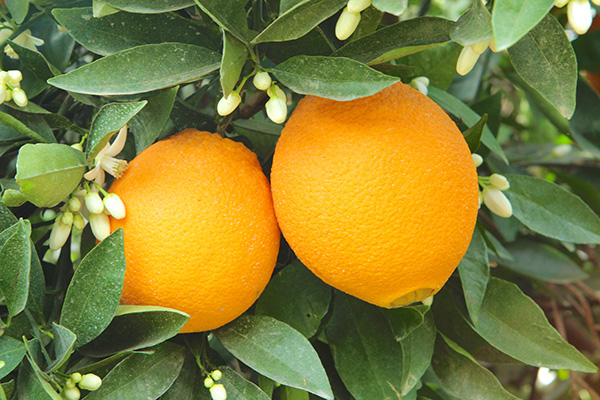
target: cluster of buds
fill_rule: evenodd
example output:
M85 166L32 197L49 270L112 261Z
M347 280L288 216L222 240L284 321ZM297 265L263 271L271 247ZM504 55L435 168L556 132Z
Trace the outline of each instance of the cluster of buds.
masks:
M17 106L22 107L26 106L28 103L28 99L24 90L20 87L20 83L23 78L21 71L17 70L10 70L8 71L0 71L0 104L12 100Z
M420 76L410 80L412 81L408 84L412 87L416 89L423 94L426 95L428 94L428 87L430 82L428 78L424 76Z
M335 28L336 37L340 40L346 40L354 33L361 19L361 12L368 8L371 4L373 0L349 0L346 6L340 15Z
M204 382L204 386L209 389L211 396L212 400L227 400L227 393L225 388L223 384L214 383L222 378L222 374L220 370L214 370L205 378Z
M569 23L575 32L580 35L585 34L591 26L593 17L592 12L592 8L588 0L556 0L554 3L555 6L561 8L567 5L567 14ZM591 0L595 5L600 6L600 0Z
M268 72L262 71L256 74L253 79L253 83L256 88L264 91L268 94L269 98L265 106L267 115L272 121L279 124L285 122L287 115L287 99L285 94L281 88L274 84Z
M478 180L479 184L482 188L482 190L479 194L479 207L483 203L492 212L501 217L508 218L512 216L512 206L509 200L502 192L509 189L510 185L506 177L499 174L495 173L488 177L479 177ZM483 158L477 154L472 154L472 156L475 166L478 167L482 164Z
M73 373L67 379L64 385L63 390L61 393L61 398L68 400L79 400L81 396L80 389L84 390L93 391L97 390L102 384L102 379L98 376L94 374L88 374L82 375L79 373Z
M497 52L496 47L496 43L494 38L485 40L469 45L465 46L462 50L457 61L457 65L456 69L458 74L463 75L463 76L467 74L472 70L476 63L480 55L484 53L487 49L489 47L493 52Z

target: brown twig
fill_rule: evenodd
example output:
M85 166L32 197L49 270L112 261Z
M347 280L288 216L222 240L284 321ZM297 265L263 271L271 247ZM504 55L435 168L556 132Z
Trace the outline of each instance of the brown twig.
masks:
M595 323L593 314L589 303L583 294L574 286L570 284L565 284L565 287L575 295L579 301L583 313L581 314L585 321L590 331L592 338L597 349L600 349L600 338L595 328Z
M588 296L592 297L597 301L600 303L600 296L596 292L583 282L582 281L578 281L574 283L581 288Z
M588 392L594 400L600 400L600 394L599 394L583 379L577 376L573 375L571 379L573 383L574 382L581 387L588 391Z
M567 340L567 336L564 321L562 317L562 315L559 310L557 301L553 298L551 300L551 305L552 309L553 317L556 327L557 330L563 338L563 339Z

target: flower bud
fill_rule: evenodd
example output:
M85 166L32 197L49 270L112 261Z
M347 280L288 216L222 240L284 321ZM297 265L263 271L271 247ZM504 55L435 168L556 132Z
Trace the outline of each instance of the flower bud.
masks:
M552 151L552 155L559 158L565 156L571 152L573 148L572 145L568 144L563 144L556 146Z
M71 197L68 202L68 209L73 212L78 212L81 208L81 204L82 206L80 199L76 197Z
M124 204L118 195L111 193L105 196L103 201L105 209L116 219L123 219L126 215L126 210Z
M272 80L268 72L261 71L256 74L253 79L253 83L256 88L260 90L266 90L271 86Z
M287 102L287 97L285 93L279 86L275 85L273 85L272 88L273 92L270 93L272 93L274 92L275 97L281 98L283 100ZM269 96L272 97L272 95Z
M104 208L104 204L100 196L97 192L90 191L86 194L85 199L85 205L88 211L93 214L99 214L103 212Z
M63 391L61 395L63 399L68 400L79 400L81 396L79 389L77 387L73 387L71 388L67 388Z
M472 156L473 161L475 165L475 167L479 167L483 163L483 159L479 154L475 153L473 153Z
M423 76L419 76L421 77L414 78L410 83L410 87L411 86L416 89L423 94L426 95L428 94L428 88L429 82L430 82L428 78Z
M359 13L366 9L371 5L372 1L370 0L349 0L347 4L347 8L349 12L354 13Z
M336 37L340 40L345 40L350 37L357 27L360 21L361 17L360 13L353 13L349 12L347 6L341 13L336 25L335 30Z
M476 63L480 55L473 51L472 46L465 46L462 50L459 56L457 63L457 73L463 76L467 74L472 70Z
M75 214L73 220L73 227L79 230L83 230L85 226L85 221L82 215L80 214Z
M9 75L7 71L0 71L0 83L1 85L5 85L9 80Z
M7 90L5 85L4 84L0 84L0 104L1 104L5 101L6 97Z
M286 120L287 112L287 106L284 100L278 97L273 97L265 104L267 116L274 122L277 123L282 123Z
M565 6L569 1L570 0L557 0L554 2L554 6L558 8L561 8Z
M80 382L78 383L80 388L86 390L90 391L94 391L98 389L102 384L102 379L98 376L94 374L86 374L84 375L83 375Z
M222 97L219 101L217 105L217 111L219 115L224 116L231 114L238 106L241 102L241 96L236 92L232 92L226 97Z
M13 91L9 90L6 90L5 95L5 100L6 102L12 100L12 97Z
M82 375L80 373L76 372L76 373L71 374L70 379L75 383L79 383L82 379Z
M67 389L74 388L76 386L76 382L69 378L65 383L64 388Z
M587 32L590 27L592 23L592 9L590 4L588 0L571 0L567 7L567 12L568 20L570 24L573 29L577 34L581 35Z
M227 393L225 387L221 384L216 384L210 388L210 392L212 400L226 400L227 398Z
M19 106L20 107L25 107L28 103L28 99L26 94L24 90L20 88L14 88L12 92L12 98L15 104Z
M484 53L487 49L489 45L491 40L489 39L488 39L471 45L471 48L476 54L480 55Z
M220 380L222 377L222 372L219 370L215 370L210 373L211 377L216 381Z
M501 217L508 218L512 215L512 207L510 202L504 194L498 189L491 186L484 189L483 194L483 200L488 209L494 213Z
M510 188L510 186L509 182L505 176L498 174L495 173L490 176L490 181L491 185L502 191L506 190Z
M8 72L7 70L8 78L8 82L14 85L14 84L18 84L23 78L23 76L20 70L9 70Z
M90 214L89 220L93 235L100 241L101 241L110 235L110 222L108 216L102 213L98 214Z
M70 234L71 230L71 225L67 225L62 222L62 215L59 215L56 219L50 234L49 243L50 249L54 251L58 250L63 247L67 240Z
M45 209L41 214L41 219L44 221L48 221L52 220L56 218L56 212L52 209Z
M593 4L597 5L595 6L600 6L600 0L591 0Z
M66 212L62 214L61 221L64 224L70 226L73 224L73 214L70 212Z
M214 384L214 380L209 376L207 377L206 377L204 381L204 385L205 387L210 389Z

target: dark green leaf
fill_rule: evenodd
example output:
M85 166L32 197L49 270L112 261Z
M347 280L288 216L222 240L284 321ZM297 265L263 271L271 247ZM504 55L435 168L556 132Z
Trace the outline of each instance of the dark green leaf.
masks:
M52 327L54 341L55 361L47 367L46 372L53 372L62 366L69 358L73 351L76 339L75 334L68 329L60 325L53 322Z
M327 376L316 352L304 336L286 324L266 316L243 316L216 331L217 336L225 348L247 365L256 371L282 384L306 390L327 399L333 399Z
M405 338L422 324L423 324L425 316L429 309L429 307L418 303L419 305L410 306L391 309L383 309L381 310L389 320L393 331L395 335L395 339L399 341Z
M413 389L417 387L420 380L430 364L434 349L436 334L435 324L432 313L428 313L424 315L424 322L400 341L402 348L403 357L402 362L402 395L407 396Z
M232 400L269 400L270 398L257 386L251 382L245 379L228 367L225 366L218 369L224 374L222 380L218 382L223 384L227 392L227 399Z
M161 400L211 400L210 392L203 384L204 378L200 370L197 365L194 357L191 353L187 352L185 358L182 368L179 375L173 384L161 398ZM231 399L228 392L228 398Z
M406 11L408 4L408 0L373 0L372 5L379 10L383 11L383 12L392 14L398 16L402 14Z
M592 153L596 158L600 158L600 120L598 117L598 109L600 109L600 95L584 82L581 78L577 85L577 95L576 108L571 120L569 122L570 131L579 145Z
M266 53L269 59L278 64L294 56L300 55L317 56L329 56L335 49L323 31L320 27L316 27L308 33L302 37L293 41L283 42L272 42L265 45L266 49Z
M152 14L178 10L192 6L195 3L191 0L172 0L168 1L160 0L102 0L107 4L117 9L134 13L143 13Z
M5 335L0 337L0 359L5 363L0 370L0 379L2 379L10 373L18 366L25 355L26 351L25 347L22 341L17 340Z
M336 369L350 393L358 400L364 400L392 398L400 398L403 384L402 377L402 348L396 340L387 320L377 307L371 305L336 291L333 315L332 319L326 330L326 336L332 352Z
M486 40L492 39L494 36L492 29L491 15L482 1L478 0L474 0L472 3L472 7L463 14L457 21L450 33L452 40L464 46L471 45Z
M261 160L265 160L273 154L276 144L279 138L282 127L281 125L270 122L257 120L248 120L238 119L232 122L234 129L234 133L240 135L244 136L249 139L252 143L251 149L259 156Z
M6 6L7 6L12 18L16 24L21 24L24 20L28 13L29 9L29 0L5 0Z
M31 360L29 358L23 363L19 369L17 384L17 396L19 400L64 400L50 384L39 375L39 372L34 371Z
M86 396L86 400L102 400L145 399L157 399L171 386L180 373L185 357L185 348L172 343L166 342L154 348L154 354L133 354L121 362L103 378L102 386L96 391L92 392Z
M281 400L309 400L310 396L308 392L304 391L298 389L285 386L281 386L280 392Z
M456 63L461 50L460 46L452 42L448 42L440 45L429 48L402 58L401 63L409 67L407 70L398 70L399 74L403 79L403 81L409 81L414 78L420 76L426 76L430 81L430 86L445 90L449 88L456 75Z
M328 310L331 297L331 288L314 275L303 265L298 260L282 270L272 278L256 304L256 314L270 316L288 324L308 338L314 336Z
M173 86L193 81L219 68L221 55L206 48L194 45L181 43L162 43L142 45L106 56L63 75L52 78L48 82L52 85L62 89L78 93L100 95L121 95L142 93ZM93 75L95 79L88 79Z
M349 59L338 57L332 58L317 56L297 56L283 62L271 70L279 81L297 93L302 94L314 95L340 101L346 101L375 94L381 90L399 81L397 78L386 75L372 69L358 62Z
M29 282L29 293L26 308L37 314L42 314L44 309L44 303L46 292L44 272L33 242L31 244L31 264Z
M24 123L18 119L8 113L0 112L0 123L15 132L17 132L23 136L28 137L32 139L37 142L45 143L49 142L53 142L57 141L53 138L47 138L33 130Z
M23 81L23 87L26 92L28 97L33 98L49 85L45 82L56 74L60 74L60 71L49 63L41 53L20 45L12 41L8 41L10 45L19 57L19 59L23 64L34 76L40 80L40 84L34 88L24 86L27 81Z
M458 268L463 288L466 304L472 321L477 325L479 311L485 295L490 274L488 257L486 244L478 230L476 228L467 252L459 264Z
M224 96L227 97L235 87L240 77L240 75L248 57L248 50L244 44L226 31L223 31L223 56L221 61L220 74L220 81Z
M475 152L479 148L484 129L485 129L488 117L488 114L483 114L480 120L462 133L468 145L471 152Z
M78 336L75 347L79 347L94 339L107 327L113 318L118 306L122 289L125 270L125 262L122 229L118 229L92 249L79 264L66 293L60 320L60 324L72 331Z
M553 5L554 0L499 0L494 2L494 6L492 14L492 22L497 50L503 50L510 47L522 38L544 18Z
M135 140L136 153L138 154L156 141L162 131L167 123L174 105L179 87L174 87L156 95L148 98L146 106L140 111L130 120L129 125Z
M348 2L345 0L307 0L298 3L277 18L259 34L252 40L253 45L264 42L279 42L297 39L303 36L323 21L331 16L341 9Z
M220 39L217 32L194 20L182 17L175 13L155 14L137 14L122 12L100 18L94 18L90 7L82 8L55 8L52 13L60 24L74 38L88 50L101 55L107 55L139 45L172 42L186 43L217 50Z
M29 221L21 219L10 227L0 232L0 291L4 298L4 302L7 308L10 317L17 315L24 309L27 301L29 289L29 282L32 248L30 242L31 226Z
M244 43L248 43L255 34L249 30L246 16L245 7L247 0L195 0L200 9L210 16L211 19L224 29L228 31Z
M577 57L577 61L579 69L594 73L600 73L600 65L598 61L600 58L600 30L590 30L584 35L578 36L572 43L572 45Z
M504 192L512 205L514 216L525 225L531 229L545 236L572 243L600 243L600 219L580 198L555 184L539 178L522 175L506 175L511 186L508 191Z
M350 58L368 64L377 64L408 55L445 42L450 40L449 33L453 25L452 21L435 17L418 17L393 24L355 41L348 43L333 54L337 56Z
M518 73L523 79L556 107L564 117L569 118L573 115L575 107L577 80L577 63L573 49L562 25L553 16L548 15L530 32L508 50L513 65Z

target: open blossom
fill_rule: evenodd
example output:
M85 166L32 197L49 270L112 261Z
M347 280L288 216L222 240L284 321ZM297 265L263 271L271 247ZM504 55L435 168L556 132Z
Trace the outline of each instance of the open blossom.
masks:
M105 171L116 178L120 178L127 167L127 161L115 158L122 150L125 144L127 135L127 128L125 125L119 132L115 140L112 144L107 144L98 154L95 159L95 166L83 176L88 180L93 180L102 185L105 180Z

